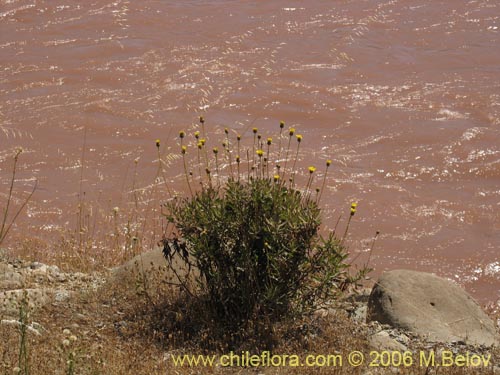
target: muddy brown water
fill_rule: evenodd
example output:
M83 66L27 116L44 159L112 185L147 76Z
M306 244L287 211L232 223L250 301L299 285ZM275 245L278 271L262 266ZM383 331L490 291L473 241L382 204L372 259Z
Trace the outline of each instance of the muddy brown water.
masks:
M7 192L12 153L18 145L24 148L18 176L20 189L28 189L36 177L40 185L26 213L13 228L9 247L18 237L28 235L54 242L62 230L74 228L79 192L84 191L88 202L102 200L104 207L123 206L124 193L130 191L135 159L139 158L135 187L149 188L157 170L155 138L177 150L179 140L171 141L182 128L192 134L199 114L205 115L212 140L222 135L224 126L250 140L254 125L266 137L277 132L280 119L305 137L299 153L299 168L317 165L319 182L326 158L333 160L323 198L325 227L332 229L339 214L348 215L350 201L360 202L348 239L357 264L365 263L374 231L382 232L370 260L377 274L386 269L407 268L429 271L454 279L468 289L481 303L500 299L500 5L497 0L445 1L424 0L360 1L251 1L0 0L0 153L1 199ZM167 170L172 185L181 190L183 165L174 159Z

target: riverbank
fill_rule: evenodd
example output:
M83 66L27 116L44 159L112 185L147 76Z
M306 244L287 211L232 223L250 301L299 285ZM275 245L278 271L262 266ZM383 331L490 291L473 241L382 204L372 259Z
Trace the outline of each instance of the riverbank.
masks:
M57 267L36 262L4 258L0 263L1 274L0 279L0 335L3 372L10 375L19 365L20 345L26 346L30 374L69 373L71 365L75 374L159 374L163 373L192 374L200 373L245 374L289 374L329 373L376 374L391 371L406 374L500 373L500 350L483 345L471 345L462 340L443 342L377 322L367 322L371 288L356 290L300 322L286 323L290 326L278 326L275 333L279 339L272 355L296 355L302 363L313 354L316 366L307 369L294 367L292 362L282 367L207 367L176 366L174 362L186 354L224 355L224 351L207 352L193 343L183 343L162 330L162 321L169 313L161 310L161 300L168 297L168 290L162 282L164 269L157 251L143 254L141 273L134 266L134 260L112 270L101 272L63 272ZM358 351L376 367L354 367L346 362L353 351ZM341 365L321 366L323 357L329 355L344 361ZM22 323L26 327L24 340L20 338ZM257 354L249 348L249 354Z

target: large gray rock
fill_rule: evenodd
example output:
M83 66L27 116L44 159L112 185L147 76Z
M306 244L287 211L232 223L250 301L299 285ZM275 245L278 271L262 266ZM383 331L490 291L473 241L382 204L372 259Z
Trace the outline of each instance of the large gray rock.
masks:
M407 330L434 341L443 342L463 341L469 344L490 346L499 344L499 337L494 323L484 312L478 304L462 289L450 281L436 276L432 274L407 270L395 270L382 274L372 291L368 303L367 321L375 321L395 327Z
M134 280L141 281L145 278L147 279L166 280L170 282L178 282L178 277L184 279L189 271L182 260L177 255L172 258L172 267L169 266L160 248L157 247L150 251L142 253L133 258L129 261L122 265L113 269L112 274L112 281L129 283Z

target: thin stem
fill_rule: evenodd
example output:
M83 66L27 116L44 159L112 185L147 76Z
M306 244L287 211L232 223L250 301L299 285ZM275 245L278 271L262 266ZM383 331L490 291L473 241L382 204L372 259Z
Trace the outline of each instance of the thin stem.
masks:
M238 154L236 155L241 155L240 147L241 137L239 134L237 137L237 148Z
M288 157L290 148L291 140L293 133L289 136L289 139L286 153L285 158L285 162L283 170L283 176L281 177L285 178L286 173L286 169L288 161Z
M250 161L249 154L249 150L247 147L246 151L247 157L247 179L250 180Z
M328 160L326 166L325 172L323 178L322 186L321 187L320 192L317 198L317 202L318 204L321 199L321 197L323 193L324 187L325 189L326 179L327 175L330 164L331 163L330 160Z
M342 215L339 215L338 219L337 220L332 234L335 235L337 229L340 221L342 217Z
M217 181L217 185L220 186L220 182L219 169L218 158L218 154L219 153L215 152L215 159L216 169Z
M309 178L307 183L306 186L306 191L304 197L305 195L306 200L310 199L310 189L312 185L313 178L314 178L313 174L315 173L311 172L310 173ZM291 177L290 182L290 187L291 187L293 179Z
M352 212L351 213L348 220L345 231L340 243L343 244L344 241L347 236L349 228L352 218L355 215Z
M239 183L240 179L240 161L241 163L240 157L238 154L236 158L237 168L237 180Z
M269 171L270 153L270 147L272 142L270 137L269 139L268 137L267 144L267 151L266 168L266 173L268 179L269 177Z
M189 174L188 174L186 161L185 154L185 150L183 147L182 151L183 165L185 174L188 187L188 188L190 192L191 197L193 197L193 193L191 187L189 179Z
M256 147L256 129L254 129L253 134L254 134L253 138L252 155L252 165L255 165L255 161Z
M368 266L370 262L374 247L374 246L379 234L380 234L380 231L377 230L372 241L371 247L370 247L368 259L365 265L365 267L369 267Z
M299 135L298 134L297 143L297 147L294 162L293 164L291 173L292 181L291 185L294 185L295 171L296 173L295 169L298 157L300 145L301 143L301 135L299 139Z
M85 155L87 139L87 127L85 124L84 129L84 133L82 149L81 160L80 176L79 187L79 196L81 199L82 194L83 184L83 178L85 159Z
M232 164L231 152L230 147L230 141L228 136L228 132L229 131L225 130L226 138L226 150L228 158L228 164L229 162L231 178L234 179L233 169Z
M197 145L197 155L198 165L200 181L200 183L203 187L203 179L201 163L200 146L201 145Z
M280 162L282 147L281 148L282 136L284 126L284 122L280 122L280 130L279 137L278 154L278 163ZM279 174L279 169L277 170L278 174Z
M7 227L0 237L0 244L1 244L7 235L11 228L13 224L26 205L30 200L34 193L37 187L38 182L39 181L35 180L35 184L32 190L19 209Z
M161 145L157 144L158 164L158 168L156 178L155 177L156 183L160 178L160 174L163 181L164 183L166 188L169 195L172 195L172 192L171 192L167 182L167 179L165 175L164 166L164 162L161 155L160 146Z
M206 136L205 127L204 125L205 121L203 116L199 116L201 117L199 118L202 128L202 138L200 141L204 150L204 153L206 165L206 171L209 171L209 162L207 148L206 150L205 144L207 139ZM211 187L211 179L210 174L207 173L209 177L209 183Z
M4 216L2 222L2 226L0 230L0 242L5 237L3 234L6 223L10 204L12 196L15 179L17 167L17 164L19 156L22 151L21 149L18 149L14 157L14 163L12 171L12 175L10 183L9 191L7 201L6 207L4 211Z
M77 222L78 220L77 226L79 242L79 248L81 248L82 242L83 215L85 203L84 198L85 195L83 191L83 178L85 166L85 155L87 140L87 127L85 124L84 129L83 142L82 146L81 161L80 175L79 186L79 210L78 217Z
M9 224L7 224L8 218L8 214L10 206L10 202L12 201L13 190L16 177L17 165L19 156L23 149L18 149L14 157L14 162L8 196L7 199L6 207L4 211L4 215L2 221L2 225L0 231L0 244L4 241L12 226L26 205L30 200L34 193L37 187L38 182L36 179L32 191L28 196L23 202L21 206L17 211L12 219Z

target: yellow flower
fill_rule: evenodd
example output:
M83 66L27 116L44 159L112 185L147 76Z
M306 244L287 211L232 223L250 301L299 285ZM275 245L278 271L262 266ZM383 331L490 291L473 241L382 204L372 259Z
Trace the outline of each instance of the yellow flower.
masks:
M258 129L254 127L252 130L254 134L256 134L258 130Z
M280 128L283 129L285 124L285 122L284 121L280 121Z
M225 128L224 131L226 135L229 133L228 128Z
M267 139L267 145L271 145L272 143L272 138L270 137L268 138Z
M185 136L185 132L184 131L180 131L179 134L179 136L182 140Z
M240 163L240 156L236 156L236 162L239 163Z
M204 146L206 141L203 137L201 140L200 138L200 144L201 142L202 146Z
M200 132L198 131L197 130L194 134L195 138L198 139L200 135Z
M292 136L293 136L295 132L295 128L290 128L289 131L289 135Z
M317 169L313 166L310 166L308 169L311 174L315 172L316 170Z
M213 153L216 154L218 153L218 148L216 147L213 148Z
M223 148L226 148L227 145L225 141L222 143Z
M257 136L257 137L259 141L262 137L259 133Z
M331 164L332 162L329 158L326 162L326 166L329 167Z
M160 146L160 139L156 139L155 144L156 142L156 147L159 148Z
M257 155L260 157L262 157L264 155L264 151L260 149L256 151Z
M186 153L187 147L188 146L183 145L181 148L181 153L184 154Z
M300 143L301 142L303 137L301 136L303 135L298 134L300 135L296 135L297 141Z
M238 134L237 136L237 140L240 141L241 139L241 135Z
M357 209L357 204L358 203L354 202L352 203L351 204L351 210L350 212L351 216L355 214Z
M200 142L199 141L197 145L198 149L201 149L203 146L204 145Z
M281 177L277 174L273 176L275 182L279 180L280 178Z
M200 116L199 119L200 123L202 123L202 125L205 121L203 116Z

